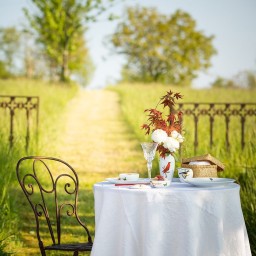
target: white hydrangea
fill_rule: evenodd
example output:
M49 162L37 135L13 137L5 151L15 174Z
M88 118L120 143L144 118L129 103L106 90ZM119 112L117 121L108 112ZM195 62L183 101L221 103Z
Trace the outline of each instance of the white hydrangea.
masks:
M175 130L171 132L171 137L175 138L176 139L178 137L179 133Z
M171 137L175 139L180 143L182 143L184 140L184 138L181 134L174 130L174 131L171 132Z
M164 143L163 146L169 150L170 152L174 152L178 149L179 149L180 144L178 140L172 137L167 137L167 138Z
M165 142L165 140L166 140L168 136L166 132L164 130L160 129L157 129L153 132L151 137L154 142L161 143Z
M177 138L178 142L180 143L184 142L184 138L180 133Z

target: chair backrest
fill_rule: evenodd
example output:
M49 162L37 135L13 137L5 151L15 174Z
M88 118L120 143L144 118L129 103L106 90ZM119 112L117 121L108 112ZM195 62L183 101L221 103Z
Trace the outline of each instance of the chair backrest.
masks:
M78 177L74 169L67 163L59 159L50 157L29 156L20 159L17 164L16 169L17 177L21 187L27 198L34 213L36 224L36 232L39 243L42 243L41 234L40 229L47 227L50 233L52 244L60 244L62 231L61 224L64 217L67 218L72 217L85 229L88 238L88 242L93 242L87 227L85 225L79 218L77 212L78 193L79 183Z

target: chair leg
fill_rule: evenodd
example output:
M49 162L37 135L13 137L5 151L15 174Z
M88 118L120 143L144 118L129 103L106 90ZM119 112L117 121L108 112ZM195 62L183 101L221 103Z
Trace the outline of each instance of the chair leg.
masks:
M40 251L42 256L46 256L45 250L44 249L43 244L40 240L39 245Z
M42 256L46 256L45 250L41 249L40 248L41 254Z
M74 251L73 256L78 256L78 251Z

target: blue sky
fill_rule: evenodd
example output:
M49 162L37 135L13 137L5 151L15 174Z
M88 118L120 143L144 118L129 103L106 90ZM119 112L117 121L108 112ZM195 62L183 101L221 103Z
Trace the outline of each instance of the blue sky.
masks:
M125 6L129 6L138 4L145 6L155 7L162 13L169 15L179 9L186 11L197 21L197 28L202 31L207 35L215 35L214 45L218 52L218 54L212 58L212 67L205 73L200 73L198 79L194 81L194 87L206 87L218 76L229 78L237 74L237 72L245 70L256 70L256 0L157 0L126 0L116 5L111 11L121 16L124 12ZM91 83L91 87L104 87L107 83L116 81L120 76L121 67L124 62L124 57L113 54L106 46L105 40L106 36L114 32L117 22L102 21L92 24L86 35L91 55L96 67L96 71L93 79ZM0 0L0 27L18 25L25 21L21 7L27 7L31 8L33 4L28 0Z

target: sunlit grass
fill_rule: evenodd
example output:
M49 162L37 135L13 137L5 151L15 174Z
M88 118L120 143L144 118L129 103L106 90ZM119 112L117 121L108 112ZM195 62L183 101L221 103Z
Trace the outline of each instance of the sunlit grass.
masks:
M24 80L22 81L0 81L0 88L1 94L30 95L40 95L40 116L39 145L34 139L27 153L24 149L24 141L21 137L11 152L8 148L8 144L3 143L0 150L0 172L2 179L0 183L0 198L5 205L8 214L5 220L4 235L11 235L8 240L8 251L14 252L18 255L39 255L37 240L34 231L34 220L28 204L16 180L15 167L17 160L24 155L35 155L64 156L77 172L80 180L79 205L79 215L88 225L90 232L94 237L94 213L93 184L108 177L115 177L120 170L130 170L134 168L142 175L146 175L144 162L139 142L151 140L149 136L145 136L140 127L146 120L144 110L155 106L160 98L170 87L150 85L124 85L110 88L120 95L114 99L117 105L121 107L121 112L112 109L113 105L107 105L103 98L93 99L80 107L89 109L85 115L75 115L70 119L66 119L72 112L67 112L66 107L77 94L77 87L68 88L57 85L49 85L45 83ZM249 169L249 167L255 168L255 117L248 123L249 129L246 133L246 148L242 152L239 146L239 138L236 128L232 130L232 135L230 139L232 145L230 153L225 150L223 131L224 123L219 120L214 128L216 131L214 145L210 152L208 144L209 133L207 124L203 122L199 125L200 143L198 154L209 152L227 165L223 175L237 179L241 185L241 196L246 223L250 226L248 230L251 240L256 232L254 218L256 212L252 205L256 205L255 200L255 169ZM255 91L237 90L192 90L188 88L171 87L174 91L180 91L184 96L183 102L197 101L202 102L255 102ZM193 154L193 149L190 145L193 141L193 129L192 120L186 119L184 125L186 141L183 146L183 156L189 156ZM80 130L84 131L76 135L77 145L71 145L73 138L72 130L78 128L73 126L75 120L77 125L81 125ZM82 232L74 229L74 234L67 237L67 241L71 238L82 236ZM103 113L96 111L95 104L102 104L105 108ZM1 130L4 134L0 138L8 138L7 131L0 123ZM154 160L154 171L153 175L158 174L158 163ZM68 121L70 134L65 131L64 126ZM16 119L20 130L24 121ZM114 112L112 116L105 116L107 110ZM93 122L88 123L86 130L84 125L93 116ZM102 150L97 151L96 145L100 145ZM93 94L88 94L89 98L93 98ZM68 255L62 254L52 253L52 255ZM68 224L65 229L71 230ZM10 230L15 230L14 236ZM233 119L234 125L238 122ZM79 153L88 150L83 154Z
M110 87L110 89L119 93L120 97L122 111L125 119L132 130L139 140L144 141L149 141L150 137L141 130L141 125L147 121L147 119L144 109L154 108L157 104L161 96L171 89L176 92L181 92L183 99L178 103L193 102L247 102L256 103L253 91L245 90L206 89L202 90L193 90L189 88L181 88L173 86L147 85L138 85L121 84L123 85ZM241 150L240 141L240 135L241 127L240 119L235 117L231 117L229 139L230 137L230 151L228 152L225 145L225 127L224 118L216 117L214 125L214 144L212 149L210 148L209 117L200 117L198 126L199 146L197 151L197 155L210 153L222 161L229 166L233 164L240 167L245 166L254 166L255 147L256 141L256 116L251 117L247 117L245 134L246 144L244 151ZM194 154L194 150L193 146L194 140L194 127L193 118L184 116L183 130L185 138L183 145L182 154L183 157L188 157ZM158 107L161 111L161 106ZM229 171L227 167L227 172Z
M79 211L81 218L85 220L93 237L94 235L94 202L92 190L94 183L104 180L107 177L115 177L118 173L132 170L140 172L143 175L146 168L139 143L134 140L134 136L125 124L122 114L119 108L118 97L115 93L110 92L96 93L96 100L94 92L83 92L72 100L66 99L66 103L62 107L54 116L48 113L48 109L43 107L40 109L42 116L49 115L45 117L49 125L46 130L44 124L40 121L40 130L42 128L39 140L41 144L46 146L35 150L35 152L27 152L31 155L38 154L58 157L66 161L72 165L78 173L80 182L79 205ZM19 196L19 201L12 200L12 210L16 215L15 221L16 227L19 231L15 236L19 242L19 245L10 239L8 247L9 251L14 251L19 255L38 255L39 251L34 231L34 220L30 208L17 183L16 178L14 173L13 181L16 185L11 194ZM55 105L58 97L61 97L61 89L65 91L69 89L57 87ZM12 165L14 166L19 158L12 159ZM20 157L28 154L24 152L19 152ZM82 236L82 232L75 232L78 237ZM69 235L64 242L74 237ZM82 93L87 97L80 98ZM66 111L66 106L68 100L68 111ZM17 145L21 148L24 145ZM99 109L95 106L101 106Z
M256 224L254 216L256 216L256 192L256 166L255 162L256 154L256 115L247 117L245 131L246 147L242 150L240 142L240 138L241 128L240 119L232 117L230 124L230 149L227 150L225 144L225 125L223 118L217 117L214 124L214 144L211 149L209 145L209 118L200 118L198 129L199 144L197 152L197 155L210 153L215 157L225 164L225 171L219 174L220 177L228 177L236 179L237 182L241 184L241 196L242 206L250 240L252 253L256 255L256 244L255 240L256 228ZM153 108L157 105L159 98L165 94L170 89L175 92L180 92L184 96L180 103L184 102L202 102L206 103L213 102L226 103L224 102L237 103L256 103L255 94L256 90L232 89L213 89L195 90L188 88L183 88L172 86L163 86L154 84L150 85L146 85L138 84L134 85L128 84L122 84L119 86L113 86L108 88L117 92L120 96L121 107L125 119L130 128L140 141L151 141L150 136L144 134L140 126L148 120L144 112L145 109ZM194 156L194 126L193 119L185 116L183 125L185 140L182 146L182 156L176 155L177 165L180 165L182 157L189 157ZM158 174L158 165L155 160L154 165L153 175Z
M8 138L9 134L9 110L0 109L0 129L1 133L0 140L1 144L0 153L0 200L1 204L0 213L0 241L6 237L6 251L17 253L17 255L26 255L26 251L22 249L23 246L27 247L26 241L31 242L35 239L31 238L24 241L21 237L25 232L18 232L23 229L24 216L26 220L28 206L21 195L21 191L18 186L15 169L18 159L26 155L54 155L56 151L55 147L58 143L59 134L62 132L63 114L67 102L77 94L77 86L64 87L58 84L49 84L41 81L23 80L0 80L0 95L29 96L40 96L39 123L39 128L38 135L41 139L37 142L37 135L34 130L35 126L35 120L33 115L30 144L27 153L25 149L25 141L26 117L24 111L16 110L14 120L14 145L12 149L9 148ZM20 190L11 194L12 188ZM36 255L32 248L32 255Z

